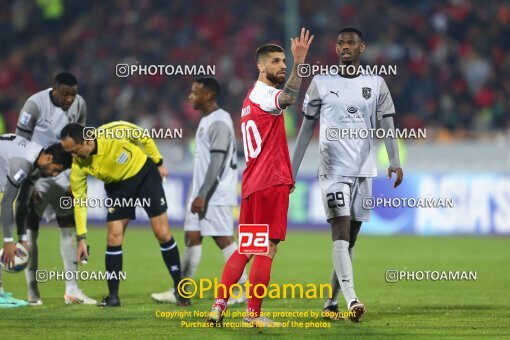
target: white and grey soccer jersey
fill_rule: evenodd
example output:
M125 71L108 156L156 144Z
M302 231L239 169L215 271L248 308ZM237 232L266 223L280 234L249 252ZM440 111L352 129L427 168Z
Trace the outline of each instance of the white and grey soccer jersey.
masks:
M53 89L49 88L35 94L28 98L21 110L17 125L16 134L24 137L41 145L45 148L58 142L61 130L69 123L79 123L85 126L86 114L86 104L83 98L78 94L72 104L67 111L63 110L54 103L49 92ZM70 174L70 168L55 177L40 178L35 184L34 188L39 194L39 199L34 206L35 213L40 217L44 217L47 222L58 216L67 216L73 214L73 209L62 209L60 206L60 199L66 192L70 184L69 178Z
M58 142L61 130L69 123L76 123L85 124L86 116L86 105L84 99L78 94L73 103L66 112L53 103L50 93L52 89L50 88L35 94L28 98L21 110L17 125L16 134L24 137L39 144L45 148Z
M211 152L224 152L226 156L223 167L220 172L217 179L217 185L211 195L207 199L209 205L227 205L232 206L237 204L236 186L237 182L237 157L235 154L235 144L233 123L229 114L222 109L218 109L201 119L195 137L195 153L192 190L192 197L197 197L201 187L204 182L209 164L211 160Z
M202 236L224 236L233 234L233 224L232 209L237 203L236 187L238 174L237 169L237 159L235 147L235 135L231 118L227 112L221 109L217 109L201 119L195 136L195 153L192 190L187 206L184 228L187 231L201 231ZM190 210L192 201L199 196L204 197L206 201L205 214L192 214ZM214 157L215 154L224 154L222 164L214 164L219 158ZM216 168L220 170L211 178L211 170Z
M329 175L363 177L373 177L377 176L374 145L372 138L356 138L349 133L346 138L341 138L343 131L362 129L375 129L379 120L386 116L395 114L394 104L384 79L375 75L361 75L355 78L345 78L338 75L317 75L313 79L307 91L303 105L303 113L309 118L320 118L320 156L319 175Z
M372 138L357 138L361 133L350 133L356 130L377 128L377 123L383 118L395 114L394 104L386 84L382 77L371 75L361 75L355 78L345 78L338 75L319 75L314 77L306 94L303 106L303 112L307 119L320 119L320 162L318 172L324 208L328 219L341 216L351 216L351 220L362 221L369 221L371 211L363 208L363 198L372 196L372 177L377 176L374 143Z
M3 233L4 239L8 239L12 238L12 230L14 222L13 204L23 183L27 181L36 170L36 162L39 156L43 152L43 147L22 137L10 133L5 135L0 135L0 192L4 193L1 204L1 210Z

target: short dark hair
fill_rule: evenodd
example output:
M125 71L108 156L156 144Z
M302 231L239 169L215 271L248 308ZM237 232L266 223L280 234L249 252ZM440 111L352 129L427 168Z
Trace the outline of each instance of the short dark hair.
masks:
M55 77L54 82L59 85L63 85L74 86L78 84L78 82L76 78L72 73L66 72L61 72Z
M260 61L260 59L270 53L276 52L280 52L284 53L284 52L283 48L278 45L274 44L267 44L260 46L256 51L256 62Z
M69 124L68 124L61 130L60 135L60 139L69 138L73 139L75 143L82 144L84 141L84 126L80 124L76 123L71 123Z
M204 88L214 93L214 97L217 98L221 92L221 88L219 83L215 78L209 77L202 77L204 78L199 78L195 80L195 83L202 84Z
M51 155L52 155L53 159L52 163L56 164L60 164L62 165L64 169L69 169L71 166L72 162L72 158L71 154L65 151L60 143L55 143L44 150L44 153Z
M346 26L346 27L341 28L338 33L337 36L343 33L356 33L362 41L363 39L363 35L361 31L358 28L350 26Z

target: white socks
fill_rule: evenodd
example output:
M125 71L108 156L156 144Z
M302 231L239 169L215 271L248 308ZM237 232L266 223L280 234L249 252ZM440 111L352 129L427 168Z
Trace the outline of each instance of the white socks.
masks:
M74 272L78 270L77 261L77 245L75 239L75 228L59 228L60 232L60 250L64 265L64 270ZM78 288L76 280L73 274L71 281L66 279L66 293L69 294L73 292Z
M334 268L333 269L330 280L330 284L332 288L332 297L331 299L327 299L324 305L324 309L325 308L332 305L337 305L338 303L338 298L341 292L341 288ZM348 250L351 261L352 263L353 257L353 248L349 248Z
M182 266L182 278L193 278L195 274L201 259L202 251L202 245L194 245L196 246L186 247L185 249L183 261Z
M335 271L337 274L338 280L340 284L341 290L347 303L357 298L354 290L353 277L352 264L349 252L349 242L342 240L338 240L333 242L333 262Z

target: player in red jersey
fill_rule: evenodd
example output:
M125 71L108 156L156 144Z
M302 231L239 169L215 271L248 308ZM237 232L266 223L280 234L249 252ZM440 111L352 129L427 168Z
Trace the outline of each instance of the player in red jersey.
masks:
M267 287L269 282L272 262L277 250L277 244L285 239L287 224L287 214L290 191L294 184L287 142L285 132L283 110L296 101L301 84L301 79L297 73L297 66L303 63L313 38L303 27L299 38L291 38L291 50L295 61L290 76L282 91L275 87L285 82L286 62L284 51L280 46L271 44L262 46L257 49L256 58L259 75L258 79L243 102L241 124L245 157L247 165L242 178L242 200L239 224L269 224L269 253L262 255L247 255L234 252L225 265L221 282L227 289L219 288L217 297L207 321L220 326L229 296L230 287L239 280L247 263L254 257L249 278L251 286L248 292L247 315L243 320L259 327L274 327L278 325L268 318L260 315L262 299L255 296L263 296L264 287L258 286L255 293L252 288L260 284Z

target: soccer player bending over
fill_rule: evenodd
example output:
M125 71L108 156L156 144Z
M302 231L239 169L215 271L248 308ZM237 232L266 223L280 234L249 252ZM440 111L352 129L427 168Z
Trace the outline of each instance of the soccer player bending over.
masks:
M28 243L32 249L29 263L25 272L28 289L28 300L31 305L43 305L36 277L39 256L37 240L39 235L39 221L44 217L47 222L56 219L60 233L60 250L65 270L74 272L78 269L76 259L75 221L73 211L60 206L61 197L69 197L70 185L70 171L66 171L58 176L42 178L32 182L24 183L30 188L22 188L29 194L17 199L16 219L17 223L24 224L27 229ZM86 124L86 102L78 93L78 81L72 73L62 72L56 76L52 87L38 92L29 97L21 109L16 128L16 134L37 143L46 148L55 143L60 143L58 137L63 127L70 123ZM69 278L65 283L65 289L64 300L66 304L76 303L81 304L97 304L97 301L85 295L79 287L75 278Z
M74 123L64 126L60 136L62 145L66 151L72 154L73 160L71 175L71 186L74 197L80 202L87 199L87 176L91 175L105 182L105 190L108 198L125 202L137 200L141 202L149 201L149 206L143 206L150 219L151 227L159 243L164 261L176 287L181 279L181 273L178 247L170 232L166 210L167 204L161 178L168 176L168 171L163 164L163 160L153 140L146 137L136 139L132 136L144 136L139 126L123 121L117 121L100 126L91 140L84 140L84 126ZM119 286L119 273L122 269L122 243L125 230L130 220L135 219L135 205L126 205L108 209L107 218L108 237L105 259L106 271L111 274L107 279L109 294L98 306L110 307L121 306L118 294ZM88 258L86 239L87 208L85 204L75 204L75 211L78 245L78 258ZM177 305L190 305L189 300L177 295ZM140 132L133 133L133 129Z
M203 116L198 126L195 138L195 155L193 175L192 193L187 206L184 225L186 248L182 265L183 277L193 278L201 259L203 236L211 236L224 255L225 261L229 259L233 252L237 250L237 245L233 237L233 222L232 209L237 203L237 159L233 123L229 113L218 107L217 98L220 92L220 84L213 78L200 78L193 82L189 99L194 109L199 110ZM151 294L152 298L159 302L175 302L174 289L166 292ZM229 299L229 304L245 302L246 298L244 292ZM247 280L247 276L245 272L238 283L242 284Z
M273 327L277 324L265 316L260 316L262 301L262 295L269 282L272 262L276 252L277 244L285 239L287 224L287 214L290 191L294 183L284 125L283 110L295 102L301 85L301 79L297 74L297 65L303 63L313 38L303 27L300 37L291 39L291 48L294 59L294 65L289 79L282 90L275 88L285 82L286 61L283 49L276 45L264 45L257 49L256 60L259 73L258 79L244 100L241 116L241 124L246 164L242 179L242 198L239 224L269 224L269 253L265 255L246 255L235 251L225 265L221 280L226 289L218 288L218 295L207 320L211 323L221 325L223 313L226 309L230 287L239 280L247 263L254 257L249 278L252 287L248 291L247 316L244 321L260 327ZM253 289L255 285L260 285L255 295Z
M13 267L16 248L13 236L13 232L15 220L15 213L13 206L16 199L31 194L32 181L41 177L54 177L71 167L72 157L65 152L59 143L54 144L45 149L41 145L13 134L0 135L0 184L1 216L3 235L3 262L8 266ZM0 308L27 306L29 302L13 298L11 294L4 292L2 284L2 271L0 268ZM26 228L24 224L17 223L17 230L19 241L29 249L27 242ZM30 182L30 186L23 185Z
M359 322L365 310L365 306L359 301L354 289L352 262L353 249L362 222L369 221L370 211L363 208L362 199L372 195L372 177L377 176L374 144L372 139L347 138L338 138L338 132L344 129L350 130L373 129L379 124L383 130L394 130L393 117L395 113L394 105L386 83L380 76L355 73L360 64L360 58L365 48L362 33L356 28L348 27L341 30L337 35L336 50L344 73L337 75L318 75L314 77L307 91L303 105L304 118L298 137L292 160L293 174L296 175L307 146L311 139L316 121L320 118L320 148L319 179L325 212L332 229L334 269L331 280L334 296L326 301L324 310L338 312L338 298L340 291L344 294L348 310L354 312L351 321ZM387 137L384 141L389 158L388 179L395 172L397 176L394 188L402 182L403 172L400 167L397 140ZM335 321L340 318L332 317Z

